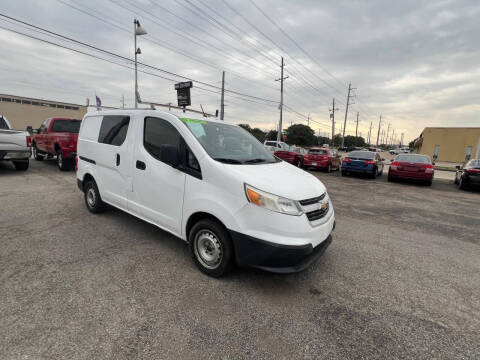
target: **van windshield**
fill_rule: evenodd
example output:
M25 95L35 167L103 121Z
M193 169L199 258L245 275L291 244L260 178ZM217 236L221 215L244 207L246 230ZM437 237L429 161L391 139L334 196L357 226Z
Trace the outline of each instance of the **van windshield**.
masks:
M206 151L213 159L223 163L238 164L273 163L280 161L273 156L257 139L245 130L238 126L227 124L202 120L186 118L180 118Z

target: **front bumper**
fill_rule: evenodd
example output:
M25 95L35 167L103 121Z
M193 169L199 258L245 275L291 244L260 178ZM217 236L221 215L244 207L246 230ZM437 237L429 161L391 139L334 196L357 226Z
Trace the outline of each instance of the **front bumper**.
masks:
M332 241L331 234L323 241L314 248L312 244L300 245L283 245L269 242L259 239L234 231L230 230L231 236L234 246L237 265L247 267L251 267L274 273L279 273L284 274L300 272L311 266L325 251Z

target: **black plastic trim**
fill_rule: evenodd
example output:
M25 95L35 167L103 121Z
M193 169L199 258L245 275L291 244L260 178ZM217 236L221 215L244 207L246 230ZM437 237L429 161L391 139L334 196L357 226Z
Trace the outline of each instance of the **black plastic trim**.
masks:
M275 273L281 273L285 274L299 272L304 270L313 264L325 251L332 241L332 236L330 235L321 243L315 248L310 244L298 246L292 245L284 245L268 242L264 240L252 237L229 229L235 250L236 261L239 266L251 267Z
M83 185L83 181L77 178L77 185L79 189L83 192L84 190Z
M81 156L79 156L79 160L80 158L83 162L84 161L88 162L92 164L96 164L95 160L91 159Z

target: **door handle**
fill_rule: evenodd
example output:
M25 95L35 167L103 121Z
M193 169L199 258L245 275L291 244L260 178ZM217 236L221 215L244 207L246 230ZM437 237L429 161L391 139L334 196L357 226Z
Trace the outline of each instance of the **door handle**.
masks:
M137 160L136 163L136 168L141 170L145 170L146 168L146 164L142 161Z
M119 166L120 164L120 155L118 154L116 154L116 166Z

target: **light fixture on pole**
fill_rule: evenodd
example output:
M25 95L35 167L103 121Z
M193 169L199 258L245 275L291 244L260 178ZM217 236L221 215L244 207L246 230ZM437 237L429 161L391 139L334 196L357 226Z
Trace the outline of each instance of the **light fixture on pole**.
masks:
M134 19L134 40L135 62L135 108L138 108L138 102L139 96L138 87L137 66L137 58L138 54L142 54L140 48L137 48L137 36L140 35L146 35L147 33L145 29L141 26L139 21L136 19Z

